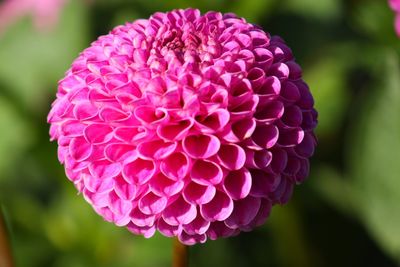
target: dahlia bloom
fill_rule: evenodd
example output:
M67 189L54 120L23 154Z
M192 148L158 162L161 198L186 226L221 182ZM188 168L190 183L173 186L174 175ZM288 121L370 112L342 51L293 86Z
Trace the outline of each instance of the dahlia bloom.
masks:
M389 0L389 5L394 12L396 13L395 22L395 29L398 36L400 36L400 0Z
M0 4L0 32L3 31L10 25L22 17L26 15L32 15L34 20L34 24L37 28L42 30L50 27L56 23L58 19L60 11L65 4L65 0L6 0Z
M294 185L303 182L309 172L309 157L313 154L316 141L313 131L317 123L312 96L302 77L301 69L294 59L291 51L280 37L272 37L259 28L232 14L209 12L203 15L196 8L155 14L148 18L114 28L108 35L102 36L80 54L59 84L57 96L48 117L51 139L58 141L58 156L69 178L84 197L105 220L127 227L133 233L151 237L157 230L167 237L177 236L183 244L203 243L207 240L236 235L241 231L249 231L265 222L273 205L286 203L290 198Z

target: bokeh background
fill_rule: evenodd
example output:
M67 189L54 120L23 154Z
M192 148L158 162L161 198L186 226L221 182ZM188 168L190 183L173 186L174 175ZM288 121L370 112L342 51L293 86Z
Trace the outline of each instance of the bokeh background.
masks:
M319 115L317 134L320 143L311 164L312 174L303 185L296 187L293 199L285 207L275 207L268 222L252 232L237 236L190 247L190 266L276 266L280 267L345 266L400 266L400 72L399 61L400 41L393 31L393 15L385 0L208 0L201 1L187 0L114 0L35 0L43 5L35 8L33 0L0 1L0 205L8 230L16 267L94 267L170 266L172 240L158 234L149 240L131 234L126 230L103 221L84 200L66 178L62 167L57 161L56 144L49 142L46 117L56 92L57 83L78 53L99 36L106 33L116 25L139 18L145 18L154 12L186 7L196 7L204 11L234 12L251 22L261 25L268 33L281 35L292 49L304 72L304 78L310 85ZM1 9L8 2L32 3L16 11Z

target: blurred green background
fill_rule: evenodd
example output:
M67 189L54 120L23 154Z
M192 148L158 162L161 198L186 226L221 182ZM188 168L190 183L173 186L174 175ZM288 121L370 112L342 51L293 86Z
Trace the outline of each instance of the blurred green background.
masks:
M268 32L282 36L291 48L304 71L304 78L310 85L319 115L319 125L317 129L319 144L311 165L312 173L303 185L296 187L293 199L285 207L275 207L268 222L263 226L249 233L243 233L237 237L208 242L190 248L190 266L281 266L285 267L334 266L400 266L400 72L399 61L400 41L395 35L393 27L394 16L384 0L209 0L202 1L186 0L153 1L141 0L96 0L88 1L68 0L61 10L59 19L53 27L44 30L34 27L31 16L23 16L0 33L0 203L9 231L16 267L87 267L170 266L172 240L159 235L148 240L131 234L126 230L103 221L84 200L66 178L62 167L57 161L56 144L49 142L46 117L57 88L57 83L78 53L99 36L106 33L116 25L139 18L146 18L154 12L186 7L196 7L204 11L234 12L252 22L260 25Z

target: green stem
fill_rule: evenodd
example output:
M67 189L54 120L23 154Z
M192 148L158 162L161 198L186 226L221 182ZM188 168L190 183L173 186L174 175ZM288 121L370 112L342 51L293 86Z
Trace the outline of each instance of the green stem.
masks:
M188 267L188 247L184 245L176 238L173 242L173 249L172 266L175 267Z

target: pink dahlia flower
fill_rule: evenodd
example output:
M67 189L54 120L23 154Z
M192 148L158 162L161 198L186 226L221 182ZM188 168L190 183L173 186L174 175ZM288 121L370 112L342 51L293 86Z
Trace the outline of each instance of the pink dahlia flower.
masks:
M398 36L400 36L400 0L389 0L389 5L394 12L396 13L395 22L395 29Z
M0 4L0 32L3 31L10 25L22 17L26 15L32 15L34 20L34 25L39 29L45 29L50 27L56 23L58 19L60 10L63 6L67 0L6 0Z
M207 240L236 235L241 231L249 231L265 222L273 205L286 203L291 196L294 185L303 182L309 172L309 157L313 154L316 141L313 131L316 125L317 114L313 107L313 98L302 78L301 68L295 62L291 51L280 37L272 37L259 28L234 15L211 12L201 15L199 10L187 9L155 14L148 18L116 27L107 35L101 37L80 54L59 84L57 96L48 117L51 139L58 141L58 158L65 167L67 175L84 197L105 220L127 227L133 233L151 237L157 230L167 237L177 236L183 244L203 243Z

